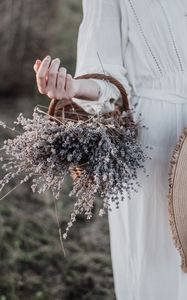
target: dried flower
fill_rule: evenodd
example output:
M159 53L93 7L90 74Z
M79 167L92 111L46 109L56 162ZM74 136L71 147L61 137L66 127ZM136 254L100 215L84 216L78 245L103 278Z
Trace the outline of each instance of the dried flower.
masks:
M42 114L35 108L32 119L24 118L21 113L14 123L22 127L23 131L14 138L5 140L3 148L4 153L7 158L2 167L7 172L0 182L0 191L13 178L22 174L23 178L20 183L26 182L31 178L31 187L33 192L43 193L48 190L52 191L53 195L57 200L60 196L60 192L63 186L65 176L70 173L71 175L76 166L80 168L79 176L74 178L73 187L70 196L74 195L77 199L65 232L62 237L65 239L68 231L75 221L78 214L84 213L89 220L92 216L92 211L94 204L95 196L99 194L104 203L98 214L103 216L107 209L111 210L110 204L115 201L117 209L119 206L119 199L118 194L121 193L121 201L125 200L122 191L126 190L129 198L131 190L137 191L137 187L140 186L137 176L137 170L142 169L146 171L144 165L145 160L149 157L144 153L143 146L137 142L136 133L138 123L135 124L131 122L127 113L123 116L123 121L111 118L107 119L101 116L92 118L90 122L65 120L60 124L53 120ZM2 122L0 123L3 127L7 126Z

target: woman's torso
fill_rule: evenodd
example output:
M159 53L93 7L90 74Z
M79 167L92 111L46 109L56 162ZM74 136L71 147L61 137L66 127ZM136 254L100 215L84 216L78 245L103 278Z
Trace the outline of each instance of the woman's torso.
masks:
M124 62L128 72L128 78L133 88L134 93L138 95L143 93L149 95L150 91L155 91L155 97L161 93L172 95L178 95L182 100L187 94L187 0L143 0L139 1L135 0L123 0L126 8L122 6L122 27L124 22L127 22L125 14L123 16L123 9L127 9L128 22L129 26L128 33L128 42L127 47L124 53Z

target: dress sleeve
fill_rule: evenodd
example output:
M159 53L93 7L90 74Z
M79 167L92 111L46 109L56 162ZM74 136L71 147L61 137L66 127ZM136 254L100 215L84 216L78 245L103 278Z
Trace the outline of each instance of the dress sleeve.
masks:
M131 87L127 78L127 71L124 65L124 56L128 41L128 18L125 6L121 7L120 0L82 0L83 8L83 17L78 31L77 48L77 55L75 75L74 77L87 73L100 73L113 76L120 81L126 90L130 102L131 94ZM114 111L114 103L120 99L121 95L117 87L111 83L104 81L106 80L93 79L98 83L100 87L101 93L98 99L94 101L92 100L85 100L74 98L72 100L90 113L94 113L100 111L105 112ZM122 14L125 21L121 27Z

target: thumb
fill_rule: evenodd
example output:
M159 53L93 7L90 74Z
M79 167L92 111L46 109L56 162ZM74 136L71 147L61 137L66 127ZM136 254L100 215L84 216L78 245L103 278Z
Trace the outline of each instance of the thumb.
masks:
M35 62L34 66L33 67L34 71L37 72L41 64L41 60L37 59Z

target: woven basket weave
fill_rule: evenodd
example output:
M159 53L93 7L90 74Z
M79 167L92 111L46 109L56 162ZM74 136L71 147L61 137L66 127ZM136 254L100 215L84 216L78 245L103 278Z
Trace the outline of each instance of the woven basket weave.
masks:
M49 106L48 111L49 116L54 116L61 119L61 121L63 121L63 117L67 118L69 117L72 119L77 119L77 115L80 120L84 120L89 118L91 116L85 110L76 104L71 101L66 101L66 102L62 100L52 99ZM73 78L76 79L88 79L92 78L96 79L105 80L110 82L116 86L119 90L121 94L122 98L122 104L123 102L122 108L121 108L116 105L116 109L115 112L110 113L106 113L104 114L105 116L118 115L123 111L129 111L129 105L126 91L123 86L118 80L111 76L98 73L89 73L91 74L86 74ZM65 115L62 116L62 109L65 114Z
M121 83L117 79L110 75L106 75L98 73L90 73L86 74L73 78L76 79L88 79L92 78L96 79L105 80L115 85L119 90L121 94L122 106L116 103L114 112L103 113L102 115L106 118L116 118L119 123L121 119L124 126L124 117L123 120L120 117L124 111L128 113L128 119L126 119L126 125L130 126L134 121L130 112L129 104L127 94L125 89ZM89 121L91 115L88 113L81 107L72 101L73 100L68 101L52 99L49 105L48 111L48 115L54 117L62 123L65 119L69 119L77 121L80 120L86 121L85 120ZM82 167L74 167L72 171L71 170L71 175L75 181L77 177L78 179L83 171ZM137 137L138 131L136 127L136 135Z
M187 127L184 128L181 134L171 157L170 164L169 181L168 204L169 222L172 236L175 246L179 252L181 259L181 268L183 272L187 273Z

